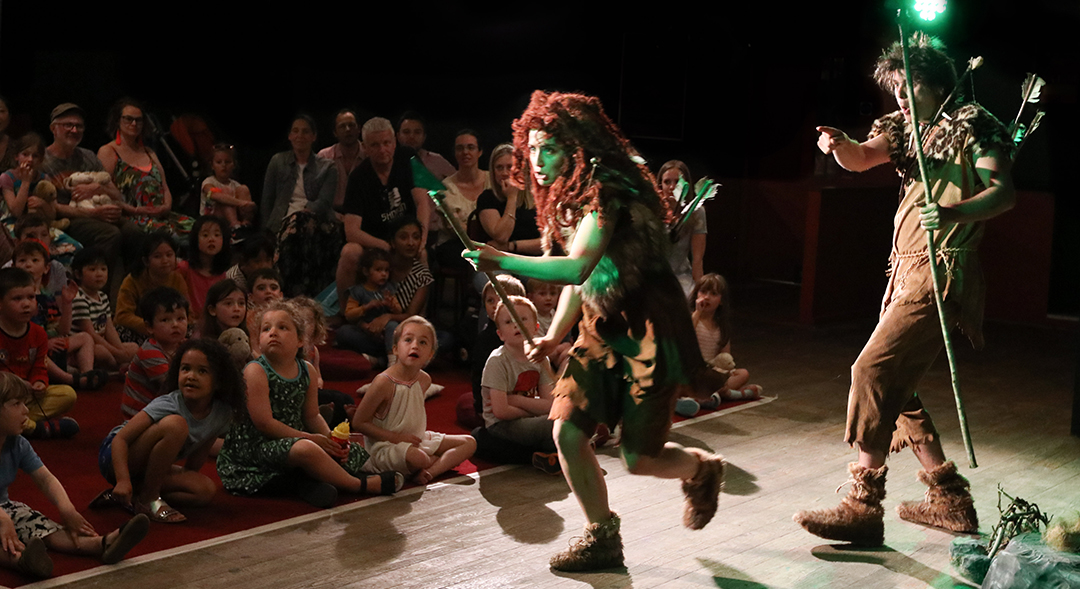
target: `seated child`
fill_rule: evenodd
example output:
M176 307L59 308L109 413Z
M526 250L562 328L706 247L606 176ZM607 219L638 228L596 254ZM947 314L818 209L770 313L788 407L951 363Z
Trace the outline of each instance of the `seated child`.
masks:
M239 252L240 261L226 271L226 278L232 279L242 288L250 292L252 275L256 270L273 268L276 249L276 243L273 235L266 232L260 232L244 240Z
M236 165L234 147L228 144L220 143L213 146L212 174L203 181L200 214L221 217L227 222L229 230L228 238L237 239L243 231L237 231L243 228L250 227L257 208L253 201L248 187L231 178Z
M37 293L37 312L31 320L44 328L49 339L49 353L47 367L51 380L81 389L99 389L107 383L108 375L104 370L94 370L94 345L92 336L87 333L72 333L72 304L79 287L65 278L65 284L59 293L52 293L47 285L48 259L48 250L41 242L31 239L17 243L13 256L16 267L24 269L32 275ZM72 361L76 370L74 374L68 372L69 357Z
M290 299L304 317L307 327L303 335L302 358L311 363L314 377L317 382L320 412L329 425L334 426L350 420L355 410L355 403L352 397L342 392L323 388L324 382L321 375L320 360L318 345L324 344L328 333L323 306L312 298L304 296L298 296Z
M526 283L529 300L535 305L539 327L535 336L539 337L547 334L553 320L556 307L564 286L531 278ZM561 343L548 358L553 365L561 368L568 357L572 342L568 339Z
M187 260L179 261L177 268L188 287L188 296L194 319L199 320L209 288L224 278L232 258L228 236L229 231L222 219L212 216L202 216L197 219L188 237Z
M344 315L346 323L337 330L336 343L338 347L362 353L376 368L386 365L382 360L390 346L395 325L388 321L384 321L381 328L375 328L375 319L388 314L402 312L393 289L387 286L390 275L390 255L382 249L368 247L360 258L360 281L348 290L348 299Z
M251 288L248 295L248 310L245 321L246 332L255 336L249 339L253 357L257 357L259 353L258 346L258 337L259 327L257 322L262 311L270 302L283 299L283 293L281 287L281 277L277 270L271 267L258 269L251 276Z
M469 355L471 363L472 405L473 411L459 410L458 421L465 427L471 430L483 424L482 377L485 363L491 352L501 345L495 322L490 319L480 333ZM495 277L509 296L525 296L525 289L518 279L508 274L500 274ZM501 301L489 281L482 289L482 299L487 317L494 317L496 307ZM459 408L464 406L459 401Z
M102 443L99 455L99 467L103 476L114 488L102 492L91 504L91 508L113 504L127 506L157 522L176 523L186 521L186 517L170 505L205 506L217 491L214 481L200 472L215 441L229 429L234 411L242 410L244 395L243 381L223 345L213 340L193 339L182 343L170 363L165 389L173 391L156 398L126 423L113 429ZM181 460L185 461L183 468L173 464Z
M561 472L552 435L554 422L548 419L552 403L551 392L554 384L548 359L542 358L542 364L530 363L525 350L525 337L515 324L508 310L500 300L493 315L498 335L504 344L493 351L485 364L482 383L483 413L486 429L492 436L528 447L533 451L533 466L554 475ZM518 315L526 325L536 325L536 309L528 299L520 296L509 296Z
M67 282L67 269L63 263L53 255L53 249L48 219L43 215L35 213L28 213L19 219L14 225L13 232L16 242L30 239L39 241L45 246L50 255L47 274L47 290L55 296L60 293ZM13 260L4 267L14 264Z
M88 334L93 338L95 364L104 366L113 370L128 364L138 351L139 345L133 342L121 342L112 320L112 313L108 296L104 291L109 281L109 265L103 251L94 247L84 249L77 253L72 264L73 275L80 288L72 304L72 326L74 330Z
M339 490L351 493L393 494L404 484L404 478L390 471L369 477L368 454L360 444L340 445L331 438L331 430L318 411L317 384L312 377L313 367L299 358L302 334L306 331L305 319L293 303L275 300L261 314L259 336L262 355L243 370L247 391L245 411L241 411L229 431L217 459L218 472L226 490L238 494L253 494L262 492L295 494L315 507L330 508L336 501Z
M180 293L184 298L188 299L187 284L177 269L176 254L176 246L171 233L167 230L160 230L152 233L143 240L143 252L129 273L124 279L117 294L115 324L122 341L130 341L142 344L149 334L148 325L138 313L141 298L148 292L159 287L169 287Z
M225 330L231 328L239 328L247 331L246 317L247 313L247 295L235 282L229 279L223 279L212 286L207 293L199 332L201 336L210 339L218 339Z
M139 313L146 325L145 329L149 335L136 354L127 373L121 407L125 419L133 418L152 401L163 393L163 388L170 361L177 350L187 337L187 329L189 308L187 299L176 290L166 287L162 287L149 291L140 302Z
M395 331L393 349L398 361L377 376L362 399L353 417L352 429L365 435L365 444L371 455L371 468L378 470L387 469L412 476L417 484L425 484L471 457L476 449L476 440L469 435L449 435L426 430L425 392L431 383L431 377L421 369L435 356L437 342L434 326L421 316L412 316L401 322Z
M0 454L0 535L4 550L0 550L0 564L36 577L50 577L54 566L46 551L50 549L66 553L95 556L106 564L114 564L143 539L148 531L148 521L145 515L137 515L122 526L104 537L97 535L93 527L74 507L65 489L44 465L28 441L20 435L23 423L28 414L27 402L32 398L32 391L25 381L12 374L0 372L0 434L4 442ZM7 490L17 474L17 468L28 473L36 485L57 509L63 520L63 526L23 503L10 500Z
M78 422L69 417L51 420L71 409L76 400L76 394L73 388L67 385L50 385L46 363L48 340L44 328L30 321L37 309L36 294L33 277L27 272L19 268L2 268L0 272L0 347L5 353L0 355L0 372L10 373L30 383L29 412L23 423L22 434L32 438L73 437L79 430Z
M746 369L736 367L730 352L731 321L730 316L730 298L726 281L720 274L710 273L702 277L694 286L688 298L689 303L692 307L692 319L704 359L718 372L728 376L724 386L712 394L709 399L701 403L688 397L679 399L676 404L676 414L688 417L697 413L700 408L713 409L723 401L760 399L763 388L755 384L747 385L750 376Z

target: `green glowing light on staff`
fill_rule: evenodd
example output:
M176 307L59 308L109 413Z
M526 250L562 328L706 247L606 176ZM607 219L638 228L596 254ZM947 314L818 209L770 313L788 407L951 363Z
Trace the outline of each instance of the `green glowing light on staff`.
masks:
M924 21L932 21L936 18L938 14L943 14L947 3L946 0L915 0L914 9Z

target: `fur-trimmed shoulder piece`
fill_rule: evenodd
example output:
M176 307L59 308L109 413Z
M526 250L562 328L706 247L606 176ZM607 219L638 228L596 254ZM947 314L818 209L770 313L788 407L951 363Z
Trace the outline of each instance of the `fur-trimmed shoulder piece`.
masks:
M924 154L930 169L937 169L949 162L955 161L958 154L969 148L984 152L995 150L1011 160L1016 147L1011 140L1005 127L997 118L977 104L967 104L947 113L933 128L923 131ZM900 175L908 174L917 178L918 166L913 144L910 139L911 127L899 110L882 117L875 121L867 138L872 138L883 135L888 138L890 157Z

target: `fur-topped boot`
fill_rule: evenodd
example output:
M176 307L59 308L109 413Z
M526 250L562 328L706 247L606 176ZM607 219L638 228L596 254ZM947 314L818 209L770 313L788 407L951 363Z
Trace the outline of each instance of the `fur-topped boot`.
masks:
M697 457L699 461L699 466L695 476L691 479L682 481L682 490L686 498L683 519L684 526L693 530L699 530L706 526L715 514L718 506L719 494L723 486L724 468L724 461L722 456L706 452L696 448L686 448L687 452Z
M612 511L610 518L600 523L591 523L585 526L583 536L575 538L568 550L553 557L549 562L551 569L568 572L577 572L624 567L623 546L620 533L620 518Z
M885 496L885 485L888 466L883 466L877 469L872 469L861 466L857 463L850 463L849 467L851 488L847 496L842 499L840 505L831 509L798 512L792 519L814 535L827 539L843 541L862 546L879 546L883 544L884 536L883 518L884 512L881 503Z
M919 470L918 479L928 487L923 502L906 501L897 506L897 512L902 519L912 522L940 528L959 533L976 533L978 529L978 519L969 490L969 481L958 473L955 465L951 460L929 471Z

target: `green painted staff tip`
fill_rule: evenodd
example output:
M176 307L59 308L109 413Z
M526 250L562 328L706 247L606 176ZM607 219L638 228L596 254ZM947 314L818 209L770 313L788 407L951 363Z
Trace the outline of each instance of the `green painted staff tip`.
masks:
M414 183L415 186L430 191L442 191L448 188L437 178L432 174L417 156L411 156L410 161Z

